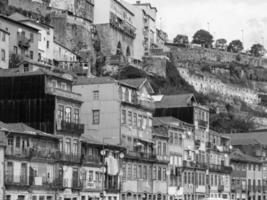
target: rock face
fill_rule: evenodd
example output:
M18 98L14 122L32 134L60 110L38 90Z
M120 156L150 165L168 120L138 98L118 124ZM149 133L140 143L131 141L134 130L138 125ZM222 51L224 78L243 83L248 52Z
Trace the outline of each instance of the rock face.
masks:
M164 56L147 56L143 58L143 62L144 62L143 66L143 70L149 73L154 74L158 76L166 78L167 75L166 74L167 61L169 60L168 57Z

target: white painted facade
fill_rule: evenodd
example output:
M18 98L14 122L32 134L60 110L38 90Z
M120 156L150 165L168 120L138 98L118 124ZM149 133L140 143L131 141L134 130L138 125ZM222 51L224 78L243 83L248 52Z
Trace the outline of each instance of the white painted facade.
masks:
M34 22L29 20L25 21L23 21L23 23L28 25L39 30L38 47L38 62L45 63L43 64L48 64L52 65L52 62L54 58L54 51L53 53L54 47L54 30L52 27Z
M3 31L0 27L0 68L7 69L8 69L9 65L9 33L4 30Z
M67 48L54 41L53 48L54 59L58 61L75 61L73 62L77 61L77 55L73 52Z

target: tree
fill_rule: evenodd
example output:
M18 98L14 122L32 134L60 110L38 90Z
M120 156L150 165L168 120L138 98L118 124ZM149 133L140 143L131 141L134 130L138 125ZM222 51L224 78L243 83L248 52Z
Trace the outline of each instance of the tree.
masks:
M264 46L258 43L259 44L253 44L250 50L251 55L257 57L262 57L264 55L265 51L265 50Z
M18 64L22 62L23 61L23 57L17 54L13 53L14 54L10 54L9 61L9 68L16 68Z
M187 35L183 35L179 34L173 39L173 43L182 45L187 46L189 43L188 36Z
M227 46L227 40L223 38L219 39L217 39L215 43L215 48L221 50L226 50Z
M212 46L213 41L213 37L208 31L204 30L200 29L202 30L199 30L194 34L192 43L199 44L203 47L204 47L208 48Z
M239 40L235 40L231 41L228 47L227 51L230 52L238 53L242 51L243 49L243 43Z

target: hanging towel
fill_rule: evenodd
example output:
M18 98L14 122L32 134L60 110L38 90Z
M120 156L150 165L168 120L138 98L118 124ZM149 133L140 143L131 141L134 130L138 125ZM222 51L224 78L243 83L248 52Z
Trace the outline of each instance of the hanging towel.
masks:
M119 172L118 160L113 157L114 156L109 155L105 160L107 167L107 174L113 176L117 175Z

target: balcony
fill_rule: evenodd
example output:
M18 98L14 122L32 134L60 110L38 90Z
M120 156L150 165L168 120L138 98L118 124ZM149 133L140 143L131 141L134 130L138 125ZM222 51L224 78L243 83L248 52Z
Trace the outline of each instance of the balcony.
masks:
M76 101L82 102L82 99L80 94L71 92L72 91L63 90L58 88L52 87L46 87L46 93L49 94L59 97L66 98L64 99L68 99L78 102Z
M26 49L30 48L30 45L31 39L29 39L24 36L19 36L18 39L18 46L22 49Z
M5 185L8 186L18 186L22 187L24 186L28 186L29 184L27 180L27 176L25 175L17 176L9 175L5 175Z
M198 125L202 127L207 127L208 126L208 122L203 120L198 120Z
M118 176L106 176L105 189L106 192L113 193L119 193L121 188L119 183L118 180Z
M136 31L135 27L130 24L124 20L121 19L114 14L112 13L110 13L110 25L115 29L123 33L129 37L133 39L136 37L136 36L135 29Z
M5 133L1 131L0 132L0 146L6 146L6 140Z
M218 192L221 193L224 191L224 185L219 185L218 188Z
M27 149L23 148L24 149L20 148L15 148L12 146L8 146L6 149L5 154L6 152L6 156L11 157L18 158L29 159L30 157L30 148L25 148Z
M63 132L69 132L78 134L82 134L84 131L84 124L75 123L73 122L69 122L62 120L57 123L57 130Z
M57 154L58 160L62 161L63 162L79 163L81 163L81 156L80 154L76 154L68 153L70 154L63 152L58 152Z
M126 156L132 158L137 158L147 160L155 160L157 159L156 154L151 153L143 152L129 151Z
M103 191L103 186L102 181L96 181L85 179L87 180L82 180L82 189L88 191Z
M126 64L126 62L123 57L122 55L113 55L109 57L109 64L112 65L116 65L120 66Z
M45 177L31 176L29 178L30 182L30 186L36 188L45 188L49 189L56 188L62 188L63 186L63 182L62 178L57 178L53 180L49 180L49 179Z
M91 163L99 165L101 164L101 160L100 157L90 155L87 155L83 156L83 160L82 158L83 163Z
M88 62L81 62L69 61L71 62L65 61L59 61L58 68L63 69L63 70L73 72L79 75L87 75L89 67L88 68L89 64Z

